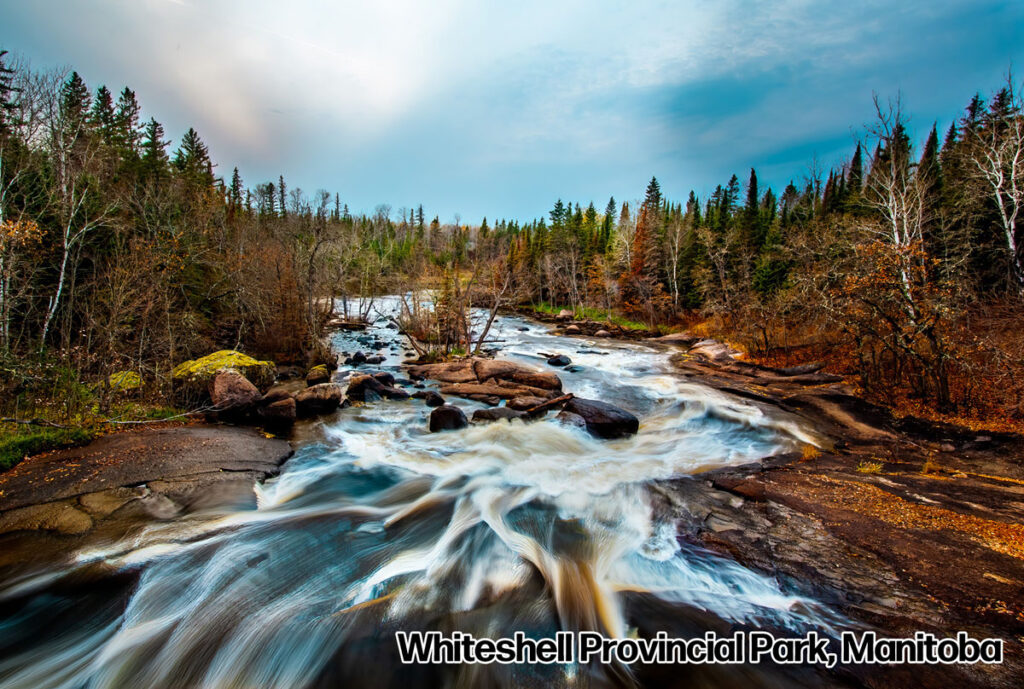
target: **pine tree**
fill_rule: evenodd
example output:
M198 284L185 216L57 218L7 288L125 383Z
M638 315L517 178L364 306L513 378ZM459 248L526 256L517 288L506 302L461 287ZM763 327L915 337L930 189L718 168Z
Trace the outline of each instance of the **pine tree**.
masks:
M16 103L14 99L18 90L14 85L14 70L6 66L5 57L9 52L5 50L0 50L0 140L10 134L15 122Z
M91 125L100 135L103 141L108 144L114 143L115 121L115 115L112 96L106 86L101 85L97 90L92 109L89 117Z
M126 86L119 97L116 111L114 115L114 143L121 148L125 159L137 156L139 152L140 139L139 122L140 107L136 99L135 93Z
M277 189L279 202L280 214L283 218L287 216L286 201L286 187L283 175L279 175L279 183Z
M65 141L70 143L78 140L79 136L88 124L88 117L91 99L88 89L84 81L77 72L73 72L63 85L60 92L60 110L61 120Z
M163 176L168 164L168 159L166 148L170 142L164 140L164 130L162 125L153 118L146 124L142 146L142 156L143 170L148 177L159 180Z
M232 177L229 190L229 200L233 209L237 210L239 208L241 201L242 181L237 165L233 171Z
M183 175L187 179L195 183L209 186L213 184L211 164L207 148L193 128L189 128L183 138L182 143L176 153L174 162L175 166Z

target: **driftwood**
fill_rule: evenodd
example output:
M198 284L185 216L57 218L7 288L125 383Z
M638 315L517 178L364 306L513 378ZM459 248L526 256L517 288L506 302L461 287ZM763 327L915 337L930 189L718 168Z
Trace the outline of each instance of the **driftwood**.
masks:
M533 416L571 400L575 396L571 393L552 399L528 409L524 413L529 416Z

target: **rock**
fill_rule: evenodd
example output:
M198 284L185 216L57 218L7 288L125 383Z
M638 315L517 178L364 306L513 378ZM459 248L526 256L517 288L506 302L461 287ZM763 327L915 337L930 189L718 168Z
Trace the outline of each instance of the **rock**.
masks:
M548 359L547 363L552 366L559 367L567 366L571 363L571 359L565 355L556 355Z
M547 391L527 386L521 386L503 381L498 383L462 383L445 386L440 389L441 394L469 397L474 400L476 395L504 399L528 396L535 397L540 396Z
M376 355L372 356L366 358L365 363L375 365L379 365L385 361L385 356Z
M477 378L472 361L463 360L461 361L445 362L434 364L413 365L409 367L410 377L414 379L427 378L448 383L458 383L475 382Z
M529 328L524 326L522 326L517 329L521 332L528 332L529 330Z
M562 390L562 383L559 377L555 373L549 372L540 372L532 373L520 372L512 375L511 380L521 385L548 390L557 391Z
M305 379L308 387L309 386L330 382L331 374L325 365L321 364L311 368L305 377Z
M595 337L607 338L612 336L612 333L605 329L601 329L593 333Z
M485 382L492 378L506 379L511 378L515 375L522 373L526 374L536 372L531 368L516 362L505 360L479 359L472 362L472 370L477 379L481 382Z
M180 403L190 406L201 404L209 397L209 387L217 373L225 369L237 371L260 390L267 390L273 383L276 376L276 367L272 361L259 361L234 350L222 350L199 359L185 361L173 369L171 375L175 396Z
M509 400L506 405L508 408L520 411L524 411L532 408L544 403L547 399L533 396L524 396Z
M141 376L138 372L125 370L113 373L108 377L107 382L112 391L119 392L127 392L140 389L142 386L142 380Z
M372 377L384 385L390 387L394 387L396 381L394 377L391 373L387 372L378 372L372 374L371 373Z
M331 383L324 383L306 388L295 396L296 412L299 417L306 417L330 413L334 411L340 406L343 394L341 386Z
M509 421L526 417L526 413L507 407L496 407L492 408L473 411L472 419L475 423L477 421L490 422L503 419Z
M498 406L502 400L500 397L482 394L470 394L465 396L468 399L492 406Z
M583 371L584 367L577 365L570 365L565 368L565 371L573 373L577 373Z
M267 391L267 392L259 401L259 406L266 406L285 399L289 399L294 397L293 393L285 387L280 386L276 386Z
M432 390L420 390L412 394L412 398L423 399L428 407L437 407L445 404L444 398L436 392Z
M391 399L407 399L411 396L406 391L383 384L377 377L368 375L357 375L350 377L346 394L347 398L355 401L370 402L380 398Z
M582 428L586 428L586 422L584 418L577 414L563 410L555 418L555 420L566 425Z
M582 333L581 328L575 324L571 324L565 328L565 335L577 335Z
M651 338L652 340L669 344L676 344L686 346L690 346L697 342L699 338L686 332L679 332L653 338Z
M274 428L287 428L294 424L297 417L297 403L294 397L289 396L285 398L274 401L267 405L259 408L257 413L264 425Z
M563 309L557 314L556 318L559 320L571 320L574 316L574 312L567 309Z
M277 375L276 377L278 381L286 381L305 377L305 372L299 366L285 365L277 368Z
M706 339L698 342L692 346L690 353L703 356L713 361L720 363L727 363L732 361L741 352L724 343L711 339Z
M429 428L430 432L436 432L448 430L456 430L464 428L468 426L468 421L465 415L461 409L455 406L445 404L434 409L431 413L429 419Z
M573 398L566 403L563 411L578 415L584 419L586 428L591 434L604 439L612 439L634 434L638 431L639 423L638 418L629 412L604 402L579 398Z
M262 397L260 391L246 378L236 370L225 369L217 373L209 387L208 394L219 416L226 418L242 418L251 412Z
M365 353L361 351L358 351L350 357L349 363L353 365L359 365L367 361L367 357Z

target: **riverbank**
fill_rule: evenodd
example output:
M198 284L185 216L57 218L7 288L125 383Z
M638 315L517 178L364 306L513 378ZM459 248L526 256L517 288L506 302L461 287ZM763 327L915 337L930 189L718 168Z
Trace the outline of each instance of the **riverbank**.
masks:
M168 519L215 506L253 504L252 484L274 474L293 451L287 441L269 437L253 429L226 426L192 425L175 427L138 429L103 436L87 445L32 456L0 476L0 578L5 579L31 561L70 554L83 538L115 539L136 526L155 519Z
M946 636L962 629L976 636L995 636L1006 640L1007 662L1000 666L940 667L840 667L840 681L871 687L1011 687L1022 670L1019 639L1024 633L1024 536L1021 532L1024 442L1017 436L986 434L895 417L855 396L845 380L813 365L784 369L756 366L737 358L728 346L683 334L644 339L642 348L590 331L590 323L557 320L559 353L573 356L571 365L552 365L540 346L511 346L506 353L521 363L466 360L457 365L411 366L395 330L349 337L396 374L359 364L336 374L339 388L348 376L347 398L360 408L346 426L348 450L361 441L396 443L397 426L424 423L432 393L465 398L454 405L477 409L469 432L480 436L486 412L516 407L500 399L521 400L525 410L590 390L598 379L613 397L623 386L651 380L618 365L619 377L606 378L597 364L623 350L643 349L661 372L668 357L674 376L762 410L767 418L793 417L816 433L811 444L755 462L683 477L646 480L667 523L675 525L678 542L720 554L779 583L783 591L822 602L859 625L892 636L907 636L920 629ZM0 478L0 524L14 527L1 540L0 572L6 580L28 552L37 560L46 552L70 554L81 538L123 533L127 525L175 518L214 504L252 506L252 484L273 474L292 451L287 442L269 439L253 430L223 426L192 426L112 435L83 448L32 458ZM612 453L604 467L586 467L586 480L607 468L618 482L629 481L628 456ZM641 438L654 439L656 426L641 398L623 392L617 403L637 403ZM507 333L547 334L547 327L521 321L504 326ZM674 397L666 419L685 416L688 405L702 402ZM387 422L371 436L376 406L402 423ZM737 433L757 414L728 419ZM510 426L504 443L528 443ZM429 461L429 454L409 453L411 462ZM468 462L474 454L449 437ZM424 437L425 422L405 443ZM540 438L551 427L546 424L529 435ZM574 442L574 436L552 435L551 439ZM474 448L493 447L482 436ZM675 446L666 451L676 457L686 453ZM596 439L592 452L609 447ZM446 383L432 391L430 378ZM446 447L440 438L426 446ZM518 366L540 367L524 373ZM713 426L696 427L713 434Z

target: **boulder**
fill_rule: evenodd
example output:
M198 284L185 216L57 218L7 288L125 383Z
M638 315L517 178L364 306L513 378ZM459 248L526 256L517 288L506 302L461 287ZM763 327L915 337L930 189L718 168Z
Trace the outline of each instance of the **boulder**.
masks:
M237 371L260 390L267 390L273 383L276 376L276 367L272 361L259 361L234 350L222 350L195 360L189 360L181 363L172 370L171 375L175 396L179 402L185 405L197 405L209 399L209 387L217 373L225 369Z
M575 324L571 324L565 328L565 335L577 335L582 333L581 328Z
M448 430L457 430L468 426L468 421L465 415L461 409L455 406L445 404L434 409L431 413L429 419L429 428L430 432L436 432Z
M556 318L559 320L571 320L574 316L574 312L567 309L563 309L557 314Z
M653 341L686 346L692 345L699 340L699 338L686 332L678 332L654 338L652 338Z
M524 396L535 396L532 390L523 387L493 383L460 383L442 387L440 391L443 394L469 397L479 395L479 396L494 397L505 399L511 399Z
M512 399L507 402L506 406L511 409L521 411L527 410L542 404L547 401L545 398L532 396L525 396Z
M374 356L370 356L366 358L365 363L375 365L379 365L385 361L385 356L375 355Z
M427 378L448 383L457 383L474 382L478 379L474 369L473 362L464 360L460 361L446 362L431 364L413 365L409 367L410 378L416 379Z
M608 439L612 439L634 434L638 431L639 423L638 418L629 412L604 402L579 398L573 398L566 403L563 412L575 414L583 418L588 432L597 437Z
M593 333L595 337L607 338L612 336L612 333L605 329L601 329Z
M216 374L209 386L208 394L219 416L227 418L238 418L243 417L251 412L262 397L260 391L247 379L241 374L235 370L225 369Z
M490 422L504 419L508 421L515 419L520 419L527 416L523 411L519 411L508 407L496 407L492 408L473 411L472 421Z
M557 367L563 367L568 365L571 363L571 359L568 356L559 354L551 357L546 361L549 365Z
M507 379L512 377L516 374L536 372L531 368L513 361L488 359L478 359L472 362L472 369L477 379L481 382L485 382L492 378Z
M394 387L396 382L394 377L391 373L387 372L378 372L372 374L371 373L372 377L381 383L386 386Z
M346 363L349 363L353 365L359 365L366 362L367 358L365 352L359 351L355 352Z
M375 376L365 375L350 376L346 395L351 401L370 402L381 398L390 399L407 399L411 396L403 390L386 385Z
M562 389L562 383L557 374L550 372L517 372L510 377L512 381L521 385L547 390L558 391Z
M330 413L334 411L340 406L343 394L341 386L331 383L324 383L309 387L301 391L295 396L296 412L299 417L306 417Z
M431 390L421 390L412 394L412 398L423 399L428 407L437 407L446 403L443 397L435 391Z
M311 368L305 377L305 379L308 387L309 386L330 382L331 374L325 365L321 364Z
M282 386L275 386L266 392L260 400L259 403L260 406L266 406L285 399L289 399L294 397L294 393L287 388Z
M569 426L582 428L586 429L586 422L584 418L577 414L563 410L555 418L556 421Z
M294 397L289 396L285 398L276 400L264 406L260 406L257 413L264 425L273 428L287 428L294 424L297 417L297 404Z

